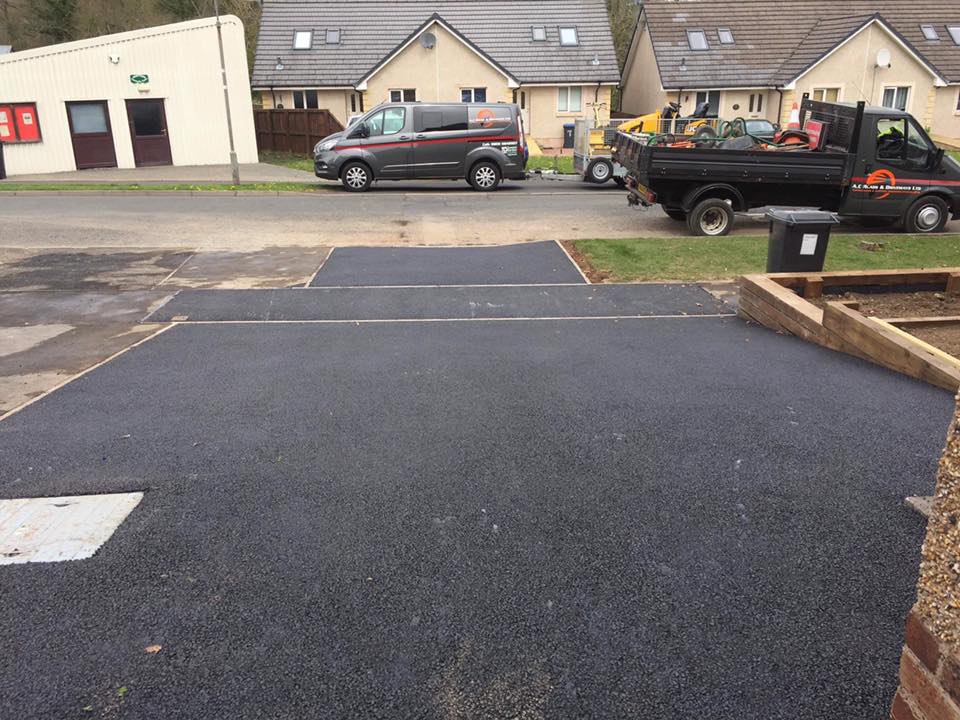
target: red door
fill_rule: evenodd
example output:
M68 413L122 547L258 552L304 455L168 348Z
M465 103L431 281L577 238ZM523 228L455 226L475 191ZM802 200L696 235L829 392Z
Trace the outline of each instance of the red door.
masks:
M136 167L148 166L171 165L172 161L165 116L164 99L145 99L143 100L126 100L126 106Z
M117 167L114 143L106 101L66 102L69 124L77 169Z

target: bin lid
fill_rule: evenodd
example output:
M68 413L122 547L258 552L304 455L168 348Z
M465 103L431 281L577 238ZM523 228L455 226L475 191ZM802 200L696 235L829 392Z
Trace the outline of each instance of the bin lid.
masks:
M835 213L826 211L812 210L784 209L772 208L765 213L768 218L789 225L830 224L838 224L839 220Z
M563 126L564 128L571 129L575 128L575 123L565 123Z

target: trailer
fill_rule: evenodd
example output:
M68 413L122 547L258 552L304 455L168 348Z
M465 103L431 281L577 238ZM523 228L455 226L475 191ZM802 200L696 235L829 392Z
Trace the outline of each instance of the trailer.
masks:
M612 159L609 144L617 131L609 132L610 128L594 128L592 120L580 119L575 121L573 158L575 171L586 182L603 184L611 180L624 187L625 183L626 169Z
M767 206L820 208L873 224L902 225L907 232L929 233L942 231L949 217L960 218L960 165L936 146L911 114L896 109L814 101L805 95L800 110L801 136L807 138L806 144L776 145L762 141L736 142L706 137L674 143L675 138L617 132L611 159L625 169L629 203L640 206L661 205L670 218L685 222L693 235L726 236L734 223L734 213Z

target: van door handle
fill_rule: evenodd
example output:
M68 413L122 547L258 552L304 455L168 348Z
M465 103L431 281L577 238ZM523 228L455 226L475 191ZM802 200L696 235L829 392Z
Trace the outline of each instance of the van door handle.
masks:
M402 141L406 141L410 140L410 136L408 135L400 135L398 139Z
M424 139L427 137L423 134L417 134L415 137L420 140Z

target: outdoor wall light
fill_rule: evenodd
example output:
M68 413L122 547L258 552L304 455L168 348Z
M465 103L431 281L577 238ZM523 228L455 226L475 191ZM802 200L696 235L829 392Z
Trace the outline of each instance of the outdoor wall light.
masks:
M120 56L115 54L112 54L108 56L110 63L111 63L115 65L119 64L120 60Z
M685 72L687 70L686 59L685 57L681 59L681 63L680 64L679 69L681 72Z
M595 55L591 62L591 65L595 66L599 66L600 65L600 61L597 53Z
M277 59L275 68L277 71L281 71L285 68L284 67L281 57L277 57Z

